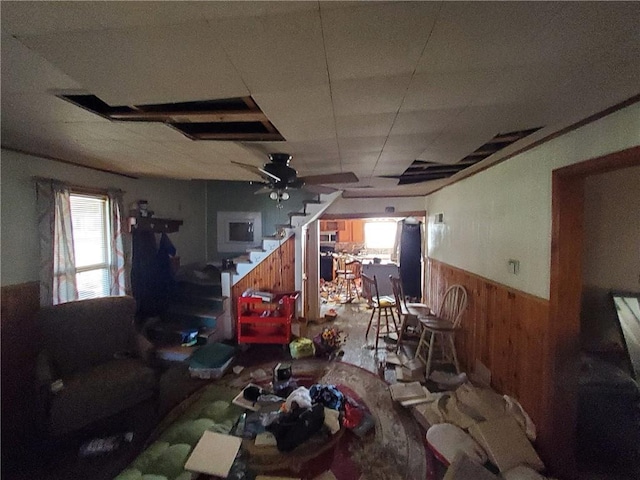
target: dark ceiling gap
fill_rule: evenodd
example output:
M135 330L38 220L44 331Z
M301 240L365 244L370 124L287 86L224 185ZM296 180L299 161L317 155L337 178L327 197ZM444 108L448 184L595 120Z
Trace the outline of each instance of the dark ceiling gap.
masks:
M543 127L539 127L529 129L498 134L474 151L459 161L453 164L444 164L419 160L415 160L400 176L384 176L387 178L397 178L399 185L415 184L429 181L447 178L481 161L517 141L537 131Z
M113 121L146 122L165 123L193 140L242 141L283 141L284 137L278 131L251 97L244 97L160 104L152 104L117 106L111 106L94 95L60 95L59 97L91 112Z

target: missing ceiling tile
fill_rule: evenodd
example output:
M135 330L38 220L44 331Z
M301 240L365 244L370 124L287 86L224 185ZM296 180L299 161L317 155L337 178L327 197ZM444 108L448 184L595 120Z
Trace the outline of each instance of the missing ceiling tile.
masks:
M223 99L173 103L118 106L111 106L94 95L60 95L61 98L89 111L113 121L148 122L163 123L176 129L192 140L247 141L282 141L284 138L261 110L251 97L243 97Z
M543 127L538 127L529 129L498 134L483 145L459 161L453 164L443 164L441 163L416 160L399 176L386 176L386 178L396 178L399 180L398 185L414 184L447 178L477 163L494 154L517 141L537 131Z

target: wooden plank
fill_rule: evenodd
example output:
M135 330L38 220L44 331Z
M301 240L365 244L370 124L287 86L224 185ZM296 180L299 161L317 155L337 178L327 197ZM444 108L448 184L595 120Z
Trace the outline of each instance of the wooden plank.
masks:
M268 121L267 117L261 111L247 111L243 110L233 111L223 111L212 111L192 112L188 111L164 112L151 112L140 111L113 113L109 115L113 120L132 121L171 122L178 123L214 123L237 122L259 122Z
M283 140L283 136L278 133L259 133L261 132L251 133L195 133L190 135L196 140L229 140L240 141L244 140L251 141L276 141Z
M237 318L236 312L237 300L247 289L252 289L258 291L287 292L291 292L295 290L295 273L294 269L295 261L295 237L291 237L283 243L277 248L255 268L236 284L232 288L232 303L234 311L234 318Z
M537 425L542 424L545 410L541 408L545 379L542 354L548 338L545 330L548 324L549 306L547 300L514 289L430 258L427 259L428 281L426 290L429 302L438 305L447 287L454 284L461 284L467 289L469 303L462 321L462 330L456 334L456 348L463 369L470 371L477 358L492 371L492 386L501 393L510 395L519 400Z

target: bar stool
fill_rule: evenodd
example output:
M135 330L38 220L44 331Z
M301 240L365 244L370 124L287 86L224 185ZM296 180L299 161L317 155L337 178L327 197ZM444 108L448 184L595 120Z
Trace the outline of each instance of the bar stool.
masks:
M381 328L381 320L382 314L384 314L385 328L386 335L390 333L389 317L391 317L395 333L399 330L393 312L395 305L395 301L389 297L380 297L379 295L376 276L374 274L373 279L364 274L361 275L362 283L362 297L367 299L368 303L373 309L367 328L365 335L366 340L373 323L373 319L377 311L377 318L375 327L376 333L375 348L377 351Z
M435 347L436 339L441 344L442 361L452 361L456 368L456 372L461 373L456 352L454 339L455 331L460 328L462 317L467 305L467 293L464 287L460 285L453 285L447 289L436 315L419 316L419 320L422 326L422 332L415 355L426 364L426 378L429 378ZM424 351L427 347L427 334L429 334L428 345L428 352L425 359Z

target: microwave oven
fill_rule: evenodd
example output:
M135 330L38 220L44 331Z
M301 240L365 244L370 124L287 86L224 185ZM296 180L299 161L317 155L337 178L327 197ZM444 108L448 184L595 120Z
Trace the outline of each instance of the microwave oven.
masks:
M333 243L337 242L337 232L320 232L320 242L327 243Z

